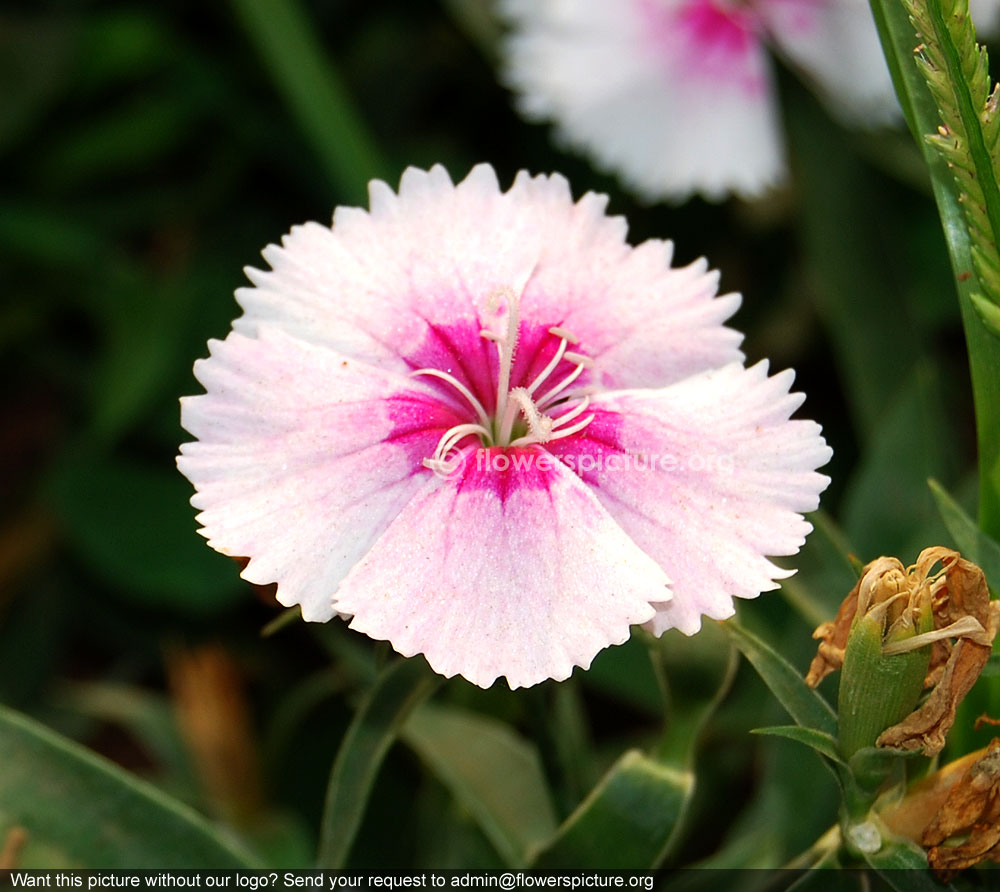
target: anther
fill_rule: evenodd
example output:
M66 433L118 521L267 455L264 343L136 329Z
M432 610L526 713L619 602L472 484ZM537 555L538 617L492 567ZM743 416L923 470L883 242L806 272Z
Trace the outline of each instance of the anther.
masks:
M557 326L554 326L548 329L549 333L564 340L573 345L577 344L579 341L572 333L567 330Z

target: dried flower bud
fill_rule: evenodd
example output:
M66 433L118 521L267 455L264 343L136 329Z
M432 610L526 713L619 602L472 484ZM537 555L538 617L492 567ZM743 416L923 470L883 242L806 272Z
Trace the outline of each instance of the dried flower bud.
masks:
M985 576L979 567L961 558L957 552L940 547L923 550L914 571L925 576L933 565L940 561L944 569L937 577L933 589L934 631L923 637L935 644L927 681L936 686L920 708L880 735L876 745L909 750L922 749L925 755L935 755L944 747L946 736L954 722L956 709L977 680L991 653L993 640L1000 625L1000 602L991 602Z
M841 751L848 758L861 748L872 746L881 732L911 712L920 697L931 656L930 646L910 644L920 635L932 629L931 587L926 579L910 573L896 559L883 557L869 564L858 583L855 616L851 624L844 652L839 698L839 731Z
M858 583L844 601L834 622L821 625L814 634L821 642L806 679L813 686L837 668L843 668L839 697L841 749L848 758L860 747L876 745L912 750L922 748L929 756L939 751L954 720L955 708L974 683L989 656L991 643L1000 622L1000 604L990 602L983 571L948 548L925 548L914 565L906 569L896 558L882 557L866 566ZM937 685L922 706L913 712L923 687Z

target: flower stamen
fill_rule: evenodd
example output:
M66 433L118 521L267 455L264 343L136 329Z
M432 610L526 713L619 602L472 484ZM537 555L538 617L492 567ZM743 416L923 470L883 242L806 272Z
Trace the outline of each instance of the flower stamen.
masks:
M433 368L421 368L411 373L413 377L421 375L433 376L442 380L454 387L470 404L476 412L480 422L485 427L489 428L489 416L482 404L471 392L468 388L449 373Z
M581 375L584 370L592 365L592 360L584 355L567 351L562 357L567 360L576 364L575 369L557 385L551 389L538 400L539 408L545 409L567 387Z
M496 404L492 419L483 404L469 388L450 373L432 368L418 369L412 374L432 376L450 385L475 411L477 422L458 424L443 433L431 457L423 459L423 465L441 475L448 477L457 466L460 457L452 454L463 439L477 435L483 447L514 447L545 443L573 435L587 426L594 418L593 414L583 416L590 404L591 387L568 389L592 363L590 357L566 348L579 342L572 332L558 326L549 327L548 334L560 340L553 355L529 385L511 387L512 370L520 332L519 295L511 287L500 287L491 292L485 304L486 314L497 315L503 301L508 307L501 333L485 328L479 332L483 338L498 345L498 362ZM539 399L535 399L534 393L554 375L564 360L574 367ZM546 411L557 405L564 407L576 400L580 400L554 419Z

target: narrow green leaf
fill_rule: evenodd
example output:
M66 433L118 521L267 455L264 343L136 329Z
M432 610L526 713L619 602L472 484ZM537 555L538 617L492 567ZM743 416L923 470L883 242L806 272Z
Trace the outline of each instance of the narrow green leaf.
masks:
M936 480L930 479L928 484L935 499L942 518L955 543L957 549L963 557L982 568L989 584L994 591L1000 591L1000 544L978 528L975 523L962 508Z
M32 868L146 869L223 868L259 867L249 855L221 836L196 812L88 750L12 710L0 706L0 840L13 828L23 828L28 838L20 857L20 867Z
M799 725L833 736L837 734L837 720L834 711L822 696L807 685L798 671L771 647L733 619L723 622L722 627L728 632L734 643L752 664L765 683L782 705Z
M415 711L403 728L401 736L461 805L471 814L507 864L512 867L523 867L528 863L529 852L550 839L556 829L557 822L536 748L516 734L503 722L461 709L427 705Z
M762 735L784 737L808 746L820 754L837 763L843 764L838 748L836 739L832 735L812 729L797 726L776 726L753 729L751 733Z
M652 869L660 863L692 789L694 778L690 772L678 772L661 764L637 750L630 750L623 755L560 828L554 839L538 853L531 866L535 868L562 869Z
M232 0L236 12L249 36L267 65L291 112L322 162L332 185L336 187L343 200L361 204L366 201L365 187L370 178L387 176L389 168L368 132L362 117L316 36L316 32L297 0Z
M871 0L871 5L898 95L917 143L923 152L931 174L932 185L951 259L968 349L976 415L980 492L979 520L982 530L1000 540L1000 389L996 385L997 370L1000 366L1000 341L984 325L973 304L973 295L982 291L975 269L967 224L952 171L941 154L924 140L924 135L937 133L940 117L932 97L913 60L913 51L918 41L905 9L897 0Z
M364 814L370 792L385 757L412 711L438 687L442 679L433 673L422 657L397 660L382 672L348 728L334 763L328 785L321 829L317 867L329 869L343 868Z

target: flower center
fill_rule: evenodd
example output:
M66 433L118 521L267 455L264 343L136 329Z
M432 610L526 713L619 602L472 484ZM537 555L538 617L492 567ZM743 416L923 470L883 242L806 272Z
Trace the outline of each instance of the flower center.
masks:
M592 414L582 417L590 403L590 388L573 386L584 370L592 365L590 357L566 349L578 341L568 330L557 327L548 328L548 333L559 342L549 362L527 386L511 386L511 374L520 330L519 297L511 288L501 288L491 294L486 303L487 314L497 317L498 331L483 329L479 335L496 344L499 356L495 410L492 417L472 391L448 372L432 368L417 369L413 374L435 377L449 384L475 412L476 420L453 426L442 435L432 456L423 459L424 466L446 477L460 460L458 444L469 436L478 436L483 446L514 447L546 443L575 434L587 426L594 418Z

